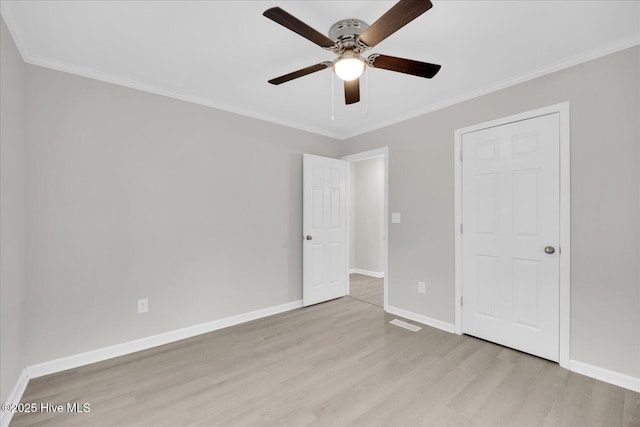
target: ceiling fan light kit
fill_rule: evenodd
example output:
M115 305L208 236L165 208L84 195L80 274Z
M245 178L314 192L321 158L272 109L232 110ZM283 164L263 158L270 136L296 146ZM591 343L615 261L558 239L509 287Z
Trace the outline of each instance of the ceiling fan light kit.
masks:
M332 26L329 31L329 37L334 40L337 48L331 49L340 56L333 62L333 69L337 76L344 81L351 81L359 78L365 68L365 61L359 54L364 50L363 46L359 46L357 37L370 26L363 21L356 19L349 19L339 21Z
M356 19L347 19L336 22L328 31L329 38L278 7L268 9L262 15L309 40L322 48L333 51L338 57L332 62L327 61L269 80L270 84L278 85L309 74L331 67L337 76L344 81L345 103L350 104L360 102L359 79L367 66L389 70L431 79L440 69L441 65L377 54L373 54L364 59L361 54L370 49L407 24L431 8L433 4L428 0L400 0L386 13L370 26L363 21Z
M351 51L345 51L333 64L333 69L337 76L344 81L351 81L360 77L365 68L365 63L361 56Z

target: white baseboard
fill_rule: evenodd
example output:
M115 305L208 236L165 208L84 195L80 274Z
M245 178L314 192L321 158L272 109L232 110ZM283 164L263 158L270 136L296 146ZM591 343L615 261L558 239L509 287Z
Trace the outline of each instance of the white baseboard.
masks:
M366 270L355 268L350 268L349 270L349 274L355 273L358 274L366 275L372 277L379 278L383 278L384 276L384 272L377 272Z
M7 399L5 403L12 405L20 403L23 394L28 384L29 380L27 369L25 367L22 371L15 385ZM14 413L10 411L6 412L3 409L0 413L0 427L5 427L9 426L11 420L14 414Z
M583 375L631 390L631 391L640 392L640 378L635 377L602 368L582 362L574 360L570 360L569 366L569 370Z
M168 332L131 341L78 354L49 361L26 367L28 378L35 378L94 363L177 341L265 317L302 307L302 300L291 302L221 319Z
M393 306L388 305L385 307L385 311L391 314L403 317L410 320L448 332L454 333L455 329L455 325L442 321L401 309Z
M302 307L302 300L287 303L185 328L79 354L29 366L23 370L5 403L15 404L19 403L30 379L98 362L206 333L288 311ZM571 359L569 369L574 372L640 393L640 378L630 376ZM395 307L387 305L384 310L391 314L448 332L454 333L455 325ZM13 412L0 412L0 427L7 427L13 416Z

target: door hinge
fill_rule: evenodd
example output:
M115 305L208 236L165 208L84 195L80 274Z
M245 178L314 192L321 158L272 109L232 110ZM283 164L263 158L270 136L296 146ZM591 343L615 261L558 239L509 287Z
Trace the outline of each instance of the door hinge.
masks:
M461 295L460 301L460 305L463 306L463 298Z
M463 225L461 222L460 227L460 234L464 233L463 232Z
M461 149L459 153L459 158L462 163L463 160L463 152Z

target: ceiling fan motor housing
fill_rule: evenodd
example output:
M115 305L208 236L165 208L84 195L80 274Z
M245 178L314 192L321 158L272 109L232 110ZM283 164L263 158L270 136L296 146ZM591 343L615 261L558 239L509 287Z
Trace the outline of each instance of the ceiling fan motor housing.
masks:
M330 29L328 34L331 39L335 40L338 47L338 54L345 50L353 50L358 53L364 50L367 47L358 42L358 36L364 32L370 26L365 22L358 19L344 19L333 24Z

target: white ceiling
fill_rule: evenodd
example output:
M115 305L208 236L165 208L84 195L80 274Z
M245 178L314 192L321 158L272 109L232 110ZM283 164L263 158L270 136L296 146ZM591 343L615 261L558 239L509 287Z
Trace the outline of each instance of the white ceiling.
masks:
M332 71L326 70L277 86L267 84L268 79L323 61L332 60L334 55L262 16L262 12L271 6L279 6L324 34L333 23L345 18L359 18L371 24L396 2L387 1L23 1L1 0L1 12L24 58L27 62L190 101L341 139L362 133L640 43L640 1L477 1L433 0L434 7L367 53L373 52L442 64L441 72L432 80L376 69L369 69L367 89L363 78L361 103L344 106L341 81L335 77L335 98L332 102Z

